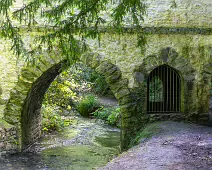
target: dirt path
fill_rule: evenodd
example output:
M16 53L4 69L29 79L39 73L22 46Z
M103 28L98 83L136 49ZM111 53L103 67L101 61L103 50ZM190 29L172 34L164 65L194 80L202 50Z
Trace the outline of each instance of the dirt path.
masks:
M207 127L191 124L180 123L167 121L159 124L160 133L157 135L126 152L121 155L113 160L106 166L99 170L212 170L212 127Z
M100 96L98 96L98 99L101 104L105 106L112 107L118 106L118 102L117 99L108 97Z

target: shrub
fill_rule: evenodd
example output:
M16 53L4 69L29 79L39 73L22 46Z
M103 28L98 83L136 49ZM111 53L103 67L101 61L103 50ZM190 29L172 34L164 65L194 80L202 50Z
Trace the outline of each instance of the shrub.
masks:
M42 108L42 118L43 116L42 123L42 128L44 132L60 131L61 130L66 126L69 126L70 123L66 120L62 120L61 116L59 114L59 110L56 109L58 108L55 108L48 106L43 105Z
M108 116L108 120L107 118L109 124L111 125L115 125L119 127L120 126L119 123L120 118L119 120L120 112L120 108L116 108L116 109L112 111L112 113Z
M108 117L111 113L113 109L114 108L106 108L102 107L98 109L94 112L91 114L94 115L96 118L101 119L107 121Z
M90 80L87 80L91 82L92 82L92 86L91 87L93 92L100 95L109 96L113 96L113 93L111 92L107 83L105 80L105 78L93 70L91 71L90 72Z
M43 104L47 105L58 106L66 110L71 110L74 106L75 101L78 99L77 93L76 93L74 88L71 86L74 86L76 84L75 82L70 80L66 80L66 79L68 75L66 73L68 72L64 72L56 78L51 84L51 85L45 95Z
M102 107L100 108L91 114L93 115L97 118L100 119L105 120L105 122L111 125L115 126L120 127L120 108L106 108Z
M86 97L79 101L78 106L77 104L77 109L80 114L81 115L85 117L89 117L90 115L90 113L94 112L96 110L100 107L100 105L96 97L92 95L87 95Z

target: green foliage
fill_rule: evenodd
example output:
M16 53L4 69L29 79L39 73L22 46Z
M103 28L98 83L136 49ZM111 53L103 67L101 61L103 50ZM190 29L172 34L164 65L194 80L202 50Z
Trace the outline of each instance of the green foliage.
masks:
M120 127L120 108L106 108L102 107L100 108L91 114L93 115L97 118L100 119L105 120L105 122L111 125L115 126Z
M120 109L121 108L116 108L116 109L112 111L112 113L108 116L108 120L107 118L109 124L112 125L118 125L119 123Z
M17 55L26 57L36 59L37 53L46 48L48 52L54 51L55 46L62 56L66 56L68 60L71 64L79 59L80 54L87 49L86 38L96 38L100 41L101 35L100 35L102 26L109 28L112 28L117 32L121 34L125 25L134 27L137 31L139 44L144 41L140 25L144 15L145 15L145 6L142 0L64 0L33 0L26 2L21 8L11 11L14 1L12 0L2 0L0 3L0 11L1 19L0 26L1 28L0 33L3 37L12 39L13 41L12 47ZM22 39L19 27L24 25L29 28L28 31L33 30L32 28L36 26L42 26L43 28L42 34L37 37L32 44L33 44L29 49ZM80 38L76 39L76 33ZM18 20L19 24L16 24Z
M66 126L69 126L70 122L66 120L62 120L61 116L59 114L60 111L55 108L48 106L43 105L42 108L42 128L44 132L59 131Z
M92 107L96 108L98 104L95 97L91 95L84 98L85 94L96 92L99 90L100 95L108 94L109 88L103 77L92 70L80 64L75 65L69 69L63 72L53 81L45 95L44 98L43 104L47 105L51 105L53 107L59 107L61 110L74 111L77 109L82 114L88 115L91 111L95 110L90 108ZM89 111L84 111L84 110L88 110ZM96 106L92 106L92 105L92 104Z
M94 112L91 114L94 115L96 118L101 119L107 121L107 120L113 109L114 108L109 108L101 107Z
M80 114L81 115L87 117L91 116L90 115L90 113L94 112L96 110L100 107L100 105L96 97L92 95L87 95L86 97L79 101L79 102L77 106L77 109Z
M90 95L83 97L86 94L90 92L92 88L95 89L95 88L100 89L104 92L104 88L108 88L108 87L103 77L102 77L92 70L80 64L76 64L69 69L63 72L58 76L56 78L51 84L49 88L45 94L43 102L43 130L46 131L61 130L65 126L69 125L70 121L62 120L61 117L65 110L69 112L77 110L82 116L89 117L90 114L100 107L100 105L96 97L92 95ZM114 120L116 116L115 115L110 117L108 121L114 124ZM97 81L102 83L96 83Z
M75 69L75 74L73 74L73 78L79 82L83 80L83 81L88 83L91 88L92 92L95 92L93 93L105 96L113 96L113 94L109 88L109 87L103 76L99 74L94 70L84 65L78 63L75 65L76 71Z
M90 73L90 77L86 80L92 83L92 87L91 85L92 90L94 93L106 96L113 96L113 95L110 89L109 88L108 84L106 82L104 77L100 75L96 72L93 70L92 70L88 73Z
M163 98L164 89L163 88L163 83L159 77L157 76L155 76L155 78L154 76L150 82L149 89L150 93L149 91L149 100L152 102L163 102L164 99Z
M58 106L66 110L73 110L76 106L77 102L81 99L81 95L80 94L86 93L90 91L91 83L86 81L86 80L87 79L82 76L81 75L82 69L80 68L76 68L75 65L74 66L67 70L63 72L58 76L56 78L51 84L48 90L45 95L43 103L47 105Z
M44 101L43 103L47 105L58 106L62 108L67 110L71 110L74 106L75 108L75 101L76 103L79 99L78 95L77 97L77 93L76 89L79 85L74 79L70 78L71 74L69 76L68 72L69 73L68 71L65 71L59 75L51 84L51 85L46 93L44 97Z
M89 95L84 98L83 99L83 95L89 92L93 83L87 81L93 79L95 79L93 75L91 77L92 71L86 72L87 68L81 67L74 67L74 66L69 69L61 73L51 84L44 97L42 109L43 115L43 130L46 131L61 130L65 126L69 125L70 121L62 120L61 116L65 110L69 112L77 110L82 115L88 117L91 112L95 111L99 106L99 104L96 97ZM99 75L95 74L95 77Z
M171 8L177 8L177 4L175 0L172 0L171 4Z

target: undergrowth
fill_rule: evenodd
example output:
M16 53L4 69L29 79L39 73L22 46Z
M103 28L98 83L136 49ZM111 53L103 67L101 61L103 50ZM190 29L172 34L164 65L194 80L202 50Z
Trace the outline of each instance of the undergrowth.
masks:
M63 72L58 76L55 79L51 84L44 97L42 108L42 118L43 116L42 124L44 132L59 131L64 127L70 124L65 120L63 120L61 116L66 115L66 116L79 114L85 117L89 117L93 111L94 112L101 107L95 95L86 95L92 93L102 95L110 95L111 92L104 78L93 70L79 63L76 64L69 69ZM116 125L117 114L113 111L112 110L110 114L106 114L107 122L112 125ZM98 114L103 114L102 112Z
M77 110L80 114L81 115L85 117L89 117L91 113L98 109L100 106L100 104L97 99L94 95L89 95L85 96L82 100L80 100L77 105Z
M48 106L43 105L42 108L42 128L43 132L44 132L61 131L63 128L70 125L70 121L65 119L65 120L62 119L60 113L61 112L58 108L54 107Z
M111 108L100 107L102 108L100 108L91 114L94 116L99 119L101 119L105 121L105 123L106 123L113 126L120 127L120 110L119 106L118 108L113 107Z

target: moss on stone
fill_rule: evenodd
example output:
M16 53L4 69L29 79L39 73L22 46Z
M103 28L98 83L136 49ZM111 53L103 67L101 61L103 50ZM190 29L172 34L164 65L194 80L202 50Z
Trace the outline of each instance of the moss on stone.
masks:
M0 118L0 127L3 128L7 129L12 128L16 127L12 125L5 121L4 119Z
M151 123L147 125L141 130L136 133L135 137L131 139L130 143L130 147L134 146L138 144L143 140L150 138L155 135L161 132L162 128L160 126L161 123L159 122L154 122L156 123Z

